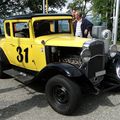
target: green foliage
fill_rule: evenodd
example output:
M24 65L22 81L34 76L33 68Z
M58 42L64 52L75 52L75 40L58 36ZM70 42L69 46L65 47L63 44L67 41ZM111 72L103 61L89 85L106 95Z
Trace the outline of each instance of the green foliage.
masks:
M24 14L32 12L33 13L42 13L42 4L43 0L6 0L5 2L1 1L0 2L0 16L3 18L7 16L20 14ZM49 7L52 9L55 8L63 8L61 7L65 6L65 3L68 1L66 0L48 0Z
M43 0L27 0L26 5L25 3L26 7L29 7L32 12L36 13L40 13L41 12L42 14L42 4ZM49 6L51 9L56 8L62 8L62 6L65 6L65 2L66 4L67 0L48 0Z
M120 41L120 12L119 12L119 20L118 20L118 40ZM120 10L119 10L120 11Z
M107 11L111 11L111 6L113 9L113 6L114 0L106 0L108 1L104 0L92 0L93 4L93 9L94 11L99 13L105 15L105 14ZM111 3L112 3L112 4L111 5Z
M108 22L110 20L110 16L111 18L113 14L113 10L114 0L92 0L93 6L93 12L98 13L96 14L101 14L102 18L103 21Z
M24 0L6 0L6 2L1 3L0 6L0 14L1 18L5 18L4 17L16 14L21 14L25 13L25 11Z
M112 30L112 29L113 25L112 27L113 19L110 18L113 17L113 12L114 4L114 0L92 0L93 5L93 9L94 13L101 14L102 20L103 21L107 22L107 25L108 29ZM120 13L119 15L119 19L118 23L119 21L118 28L118 40L120 40Z
M11 0L5 0L7 1L1 0L0 1L0 6L7 3L9 1Z
M71 2L70 4L69 2L68 9L74 10L73 9L81 11L85 16L91 9L92 8L88 8L86 7L87 3L91 1L92 0L73 0L72 4Z

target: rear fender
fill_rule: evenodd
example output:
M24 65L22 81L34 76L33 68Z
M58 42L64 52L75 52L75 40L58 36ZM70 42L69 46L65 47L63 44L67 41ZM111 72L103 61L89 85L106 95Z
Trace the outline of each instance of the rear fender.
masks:
M0 61L2 64L2 65L6 66L10 65L10 63L2 48L0 48Z

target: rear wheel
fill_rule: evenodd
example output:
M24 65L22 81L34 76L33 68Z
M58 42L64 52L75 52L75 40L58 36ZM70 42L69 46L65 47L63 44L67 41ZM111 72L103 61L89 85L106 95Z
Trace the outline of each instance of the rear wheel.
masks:
M3 73L3 67L1 61L0 64L0 78L2 78L4 74Z
M74 82L67 78L61 75L57 75L53 77L52 77L48 82L46 86L46 94L48 102L53 109L59 113L67 115L73 114L76 110L77 109L80 102L81 95L81 91L79 85L78 85Z

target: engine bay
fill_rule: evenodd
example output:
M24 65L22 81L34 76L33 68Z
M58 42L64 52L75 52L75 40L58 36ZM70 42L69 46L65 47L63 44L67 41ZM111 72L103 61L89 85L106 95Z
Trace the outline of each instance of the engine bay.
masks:
M78 68L81 64L80 54L82 50L82 48L70 47L58 47L54 46L50 47L52 46L48 46L44 49L46 50L46 54L47 64L49 63L58 62L67 63L77 66Z

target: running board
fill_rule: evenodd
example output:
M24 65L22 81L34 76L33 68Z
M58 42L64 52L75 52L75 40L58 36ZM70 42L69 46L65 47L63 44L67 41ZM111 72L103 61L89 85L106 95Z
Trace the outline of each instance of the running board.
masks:
M20 82L25 83L23 84L28 84L29 83L33 80L34 76L27 74L23 72L21 72L15 69L11 69L3 71L4 73L10 76L11 76Z

